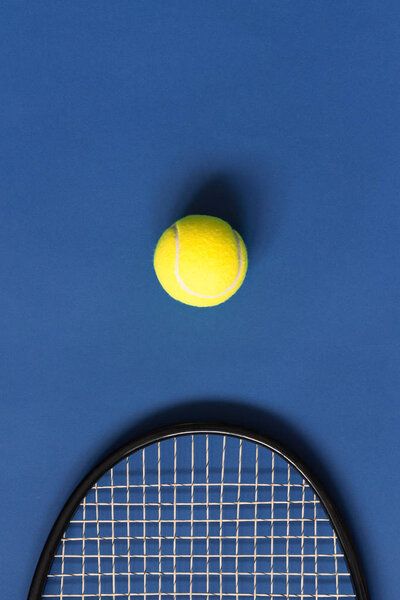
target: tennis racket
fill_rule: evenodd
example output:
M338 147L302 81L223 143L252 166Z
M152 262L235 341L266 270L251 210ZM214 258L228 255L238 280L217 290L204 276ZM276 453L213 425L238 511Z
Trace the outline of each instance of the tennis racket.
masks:
M186 425L168 429L129 443L103 461L83 480L68 500L52 529L37 566L27 600L205 600L346 599L369 600L369 595L362 571L349 536L337 511L321 485L301 462L278 443L245 430L226 426Z

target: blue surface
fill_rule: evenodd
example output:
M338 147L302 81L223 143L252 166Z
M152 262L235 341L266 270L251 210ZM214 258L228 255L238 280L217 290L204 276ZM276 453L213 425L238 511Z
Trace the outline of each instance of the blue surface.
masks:
M320 2L316 1L72 2L5 2L0 25L1 89L0 183L1 447L0 579L4 598L24 599L42 544L64 500L88 467L133 428L144 430L162 422L203 417L255 422L268 433L289 440L334 490L361 549L373 598L392 600L400 588L398 563L400 515L395 498L399 496L399 287L400 181L399 158L399 4L388 1ZM152 270L152 251L162 230L193 207L207 206L213 197L215 212L233 214L249 248L249 272L244 286L232 300L218 308L198 310L173 302L161 289Z

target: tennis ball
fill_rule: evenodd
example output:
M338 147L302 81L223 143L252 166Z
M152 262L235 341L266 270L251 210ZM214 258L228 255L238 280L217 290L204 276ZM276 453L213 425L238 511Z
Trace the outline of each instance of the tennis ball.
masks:
M160 284L168 294L178 301L193 306L201 307L214 306L224 302L234 294L242 284L247 270L247 251L241 236L226 222L216 217L201 215L190 215L179 220L164 232L158 242L154 256L154 268Z

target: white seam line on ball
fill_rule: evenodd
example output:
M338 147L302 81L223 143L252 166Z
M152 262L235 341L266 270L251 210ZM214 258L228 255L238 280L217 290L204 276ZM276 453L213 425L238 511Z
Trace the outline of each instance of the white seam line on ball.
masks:
M179 270L179 255L180 247L178 230L176 224L171 227L174 231L175 237L176 254L175 261L175 275L179 284L183 290L192 295L202 298L207 299L211 299L218 298L225 295L233 289L237 283L241 275L243 260L242 252L239 237L235 230L231 229L235 237L238 252L239 266L237 275L233 283L225 290L221 293L216 295L205 295L197 293L192 290L185 284L180 275Z

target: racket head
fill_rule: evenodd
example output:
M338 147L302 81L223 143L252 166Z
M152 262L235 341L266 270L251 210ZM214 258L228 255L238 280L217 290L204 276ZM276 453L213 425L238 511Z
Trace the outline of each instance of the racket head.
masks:
M81 481L64 506L49 535L38 562L27 600L98 600L162 600L195 600L213 596L220 600L260 600L280 598L369 600L367 585L356 551L339 512L321 483L298 457L275 440L239 427L217 424L204 423L179 425L162 429L126 444L105 458ZM202 544L202 568L196 570L194 562L199 556L197 544ZM161 530L161 525L171 521L172 528L166 535ZM177 552L176 544L182 539L189 542ZM142 504L138 520L131 510ZM163 540L171 541L167 552L160 546ZM141 534L132 530L139 522L142 526ZM177 517L177 511L186 510L184 519ZM144 546L154 541L151 553ZM71 556L67 546L76 544ZM168 503L160 496L168 491ZM89 558L85 556L89 542L91 547ZM201 526L200 534L195 536L195 527ZM145 561L138 570L138 557ZM98 496L104 492L106 501L102 502ZM182 503L176 496L184 492ZM196 517L197 510L203 511L201 518ZM170 514L163 517L163 506ZM115 548L122 539L124 547ZM141 540L142 550L134 543ZM123 513L116 515L121 504ZM103 555L109 563L103 566ZM143 495L139 503L138 489ZM225 500L228 488L230 501Z

